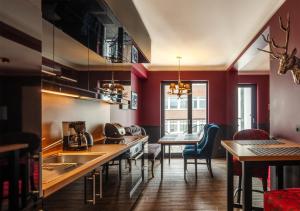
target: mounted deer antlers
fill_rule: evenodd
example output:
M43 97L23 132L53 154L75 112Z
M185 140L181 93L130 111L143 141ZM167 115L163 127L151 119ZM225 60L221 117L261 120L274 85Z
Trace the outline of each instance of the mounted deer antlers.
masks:
M278 45L270 36L269 33L267 36L263 35L262 36L265 42L269 44L270 48L270 51L268 51L258 48L258 50L268 53L272 56L273 59L279 60L279 63L278 74L283 75L281 74L286 74L289 69L292 73L293 79L296 84L300 84L300 59L296 56L297 50L295 47L290 55L288 53L288 49L290 33L290 17L288 13L287 17L287 21L286 25L283 24L282 19L283 18L279 17L279 21L281 30L285 33L286 37L285 38L285 44L282 46Z

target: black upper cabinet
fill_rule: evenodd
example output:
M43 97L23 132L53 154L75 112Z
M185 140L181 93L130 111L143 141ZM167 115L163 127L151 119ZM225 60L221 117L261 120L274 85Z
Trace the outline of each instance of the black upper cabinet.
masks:
M138 57L140 53L136 49L134 46L134 42L118 21L104 1L98 0L42 0L42 10L43 18L48 21L67 34L101 56L107 58L115 63L134 63L139 62Z

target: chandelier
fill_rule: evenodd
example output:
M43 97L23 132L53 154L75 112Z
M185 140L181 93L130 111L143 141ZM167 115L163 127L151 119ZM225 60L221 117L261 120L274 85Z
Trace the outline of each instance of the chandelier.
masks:
M122 93L124 90L124 86L122 84L116 83L115 84L114 77L114 71L112 71L112 80L108 83L104 83L102 86L102 87L105 91L110 93L111 94L122 94Z
M168 94L171 95L175 95L179 98L181 98L182 95L187 95L191 94L190 92L191 88L189 83L184 83L181 81L180 72L180 60L183 58L179 56L175 58L179 59L178 60L178 80L177 84L173 82L171 84L170 82Z

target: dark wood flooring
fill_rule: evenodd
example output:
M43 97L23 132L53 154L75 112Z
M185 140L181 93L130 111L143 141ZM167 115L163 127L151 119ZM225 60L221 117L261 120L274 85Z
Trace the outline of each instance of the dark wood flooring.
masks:
M214 178L210 178L206 165L198 165L198 180L195 181L194 165L188 165L187 181L184 180L183 167L183 159L172 159L170 165L166 159L164 163L165 174L162 182L160 176L160 162L156 160L155 167L155 177L149 180L142 194L132 209L134 211L171 211L192 210L221 211L226 210L226 161L223 159L213 159L212 164ZM83 180L81 179L66 187L44 200L44 210L60 210L64 211L71 210L101 210L106 211L110 210L117 211L128 211L132 206L128 202L128 198L122 193L126 191L126 181L124 178L121 184L116 186L114 182L118 181L117 174L117 168L112 166L110 178L105 184L104 199L97 201L97 205L85 205L83 202ZM258 206L262 206L263 194L253 193L254 205ZM253 184L256 189L262 189L261 182L253 178Z
M213 159L212 164L214 178L210 178L206 165L198 165L198 180L195 181L194 165L188 165L187 182L185 182L183 172L183 159L172 159L170 165L167 160L164 163L164 170L165 172L163 181L161 181L160 174L160 162L157 160L155 167L155 178L151 179L148 184L142 195L135 206L134 211L155 211L164 210L162 211L170 210L174 211L187 210L226 211L226 161L221 159ZM262 206L263 195L258 193L253 193L253 204L257 206ZM253 186L257 189L262 189L260 180L253 179Z

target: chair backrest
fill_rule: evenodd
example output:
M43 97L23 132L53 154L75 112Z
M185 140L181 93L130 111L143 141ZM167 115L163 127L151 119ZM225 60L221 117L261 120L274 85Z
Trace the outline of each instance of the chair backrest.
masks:
M201 153L203 155L208 156L206 157L211 157L213 149L213 148L217 134L219 130L219 126L215 124L210 124L209 128L208 129L207 134L205 138L205 142L202 148Z
M197 144L198 148L202 148L205 144L206 137L208 132L208 130L211 125L212 124L205 124L203 127L203 135L199 141L198 142L198 146Z
M248 129L240 131L239 131L234 134L233 139L236 140L265 140L270 139L269 135L266 131L259 129Z

